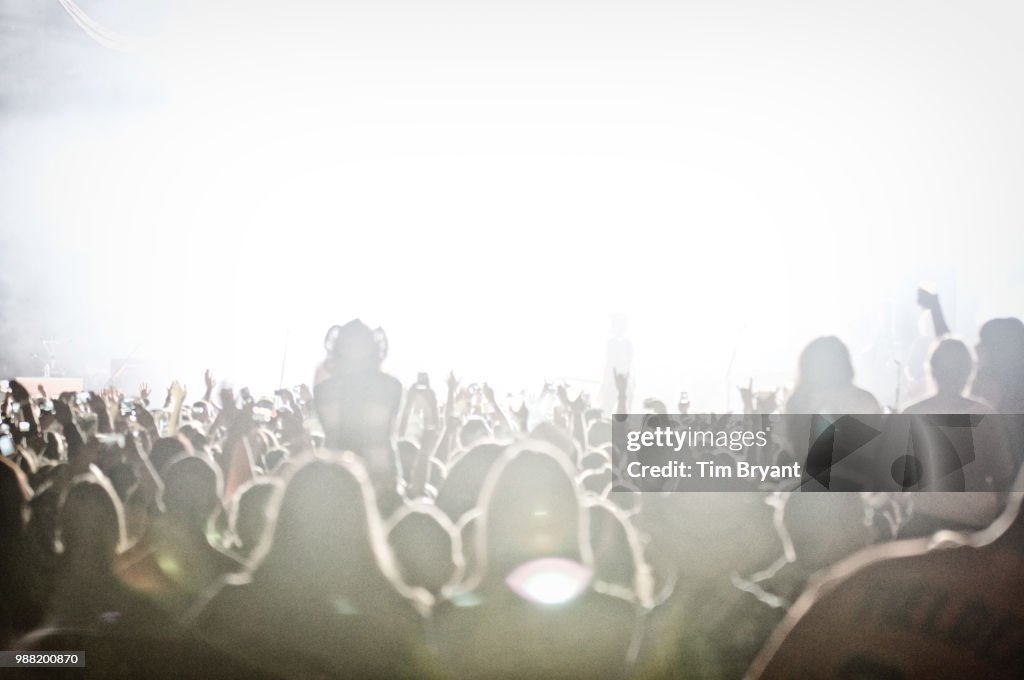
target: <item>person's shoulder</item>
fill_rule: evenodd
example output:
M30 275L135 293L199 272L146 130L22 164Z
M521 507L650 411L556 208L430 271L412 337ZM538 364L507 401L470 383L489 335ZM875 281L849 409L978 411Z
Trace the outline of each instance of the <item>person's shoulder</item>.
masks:
M854 385L851 389L858 403L858 408L863 410L864 413L882 413L882 409L880 404L874 395L870 392Z
M973 398L965 397L964 400L968 413L973 414L985 414L985 415L997 413L997 409L991 406L988 402Z
M859 632L846 638L854 646L824 644L834 639L828 631L839 627L854 632L873 616L897 620L894 610L912 593L929 592L935 603L976 602L990 604L994 593L1013 592L1015 596L1000 603L998 608L1019 611L1024 601L1005 580L1016 579L1020 556L993 543L976 547L970 545L970 535L944 532L944 541L936 541L939 535L889 542L866 548L816 574L762 649L748 673L750 677L789 677L784 671L798 667L813 647L828 649L830 654L844 654L870 640ZM916 667L922 657L912 646L900 650L892 649L893 657L908 663L908 667ZM889 644L889 637L875 638L883 647ZM904 629L904 635L918 635L923 631ZM979 578L963 579L963 573L973 573ZM898 619L909 622L907 614L903 613Z
M254 587L251 574L246 571L227 575L216 580L201 592L183 619L186 624L201 629L220 626L224 620L234 619L243 612L245 602L251 595Z
M314 388L325 382L331 378L331 373L326 359L318 364L315 371L313 384Z
M985 402L965 397L960 397L953 400L943 400L938 397L930 397L914 403L903 409L901 413L909 415L950 414L991 414L996 411Z
M931 413L933 398L927 398L913 403L908 406L901 411L902 414L913 415L922 415Z
M400 397L403 391L402 383L395 377L387 373L381 372L379 375L379 382L383 389L392 395L398 396Z

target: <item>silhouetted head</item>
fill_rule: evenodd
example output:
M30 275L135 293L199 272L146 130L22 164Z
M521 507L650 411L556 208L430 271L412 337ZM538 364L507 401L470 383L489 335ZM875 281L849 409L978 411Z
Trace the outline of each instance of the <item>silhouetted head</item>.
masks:
M154 442L149 456L150 461L157 473L163 478L169 464L180 455L189 452L183 439L175 436L161 437Z
M929 364L932 377L940 394L961 394L964 390L970 377L973 367L973 359L969 349L962 341L950 338L946 338L940 341L933 350L929 360Z
M1003 413L1024 413L1024 324L1018 318L997 318L986 322L980 330L977 349L978 365L973 389L974 393L988 400Z
M269 521L269 511L275 494L279 493L283 485L277 478L264 478L256 481L248 482L237 490L230 518L231 529L239 544L242 554L248 555L261 543Z
M372 330L359 319L354 319L343 325L334 326L329 330L325 338L325 348L332 371L341 371L360 370L379 367L387 352L386 337L381 329Z
M314 459L297 468L286 483L268 539L261 547L264 556L254 576L263 583L273 582L277 587L295 588L312 593L358 593L362 584L380 580L384 574L389 580L397 577L394 563L387 549L372 487L361 463L349 453L327 458Z
M612 425L610 421L602 418L598 418L589 423L587 434L587 441L589 446L596 447L612 442Z
M24 473L6 457L0 457L0 538L13 537L21 534L27 521L27 513L28 503L32 496L31 488Z
M478 500L485 480L495 462L503 454L504 446L494 443L480 443L461 454L449 464L449 470L439 490L436 505L442 510L455 522L459 521L467 512L477 507Z
M127 499L132 491L136 486L138 482L137 476L133 467L127 463L120 463L107 469L106 472L112 486L122 502Z
M459 430L458 437L459 446L463 448L468 448L482 441L491 437L492 433L486 421L482 418L474 416L467 419Z
M220 471L204 459L196 456L182 456L172 462L167 468L164 478L163 502L168 515L190 527L203 531L219 506L223 486Z
M851 359L848 348L837 336L824 336L811 341L800 354L798 384L803 387L833 388L847 386L852 384L854 373Z
M456 562L456 555L461 549L455 550L458 532L450 520L435 506L426 504L411 507L406 506L394 517L388 535L388 542L395 554L403 582L411 586L418 586L436 595L441 593L443 588L454 580L461 570L461 564Z
M578 451L575 443L570 433L563 428L553 423L545 421L538 424L530 433L531 438L550 444L557 448L571 460L575 460L578 455Z
M562 452L541 441L513 445L497 462L486 479L481 497L482 517L478 527L477 550L488 579L502 579L517 566L532 560L550 557L565 558L587 564L591 564L586 514L582 512L569 460Z
M290 453L287 448L279 447L274 447L267 451L263 458L265 469L267 473L273 473L288 462L290 457Z
M592 448L583 455L580 460L579 466L581 470L596 470L612 463L610 456L604 449Z
M191 424L186 424L179 427L178 434L188 440L195 451L201 451L205 450L209 442L205 435L195 426Z
M986 362L991 361L999 363L1019 364L1024 354L1024 323L1019 319L1011 317L992 319L985 323L979 331L979 360L983 357Z
M125 523L122 505L108 482L91 474L78 477L66 492L59 515L59 541L63 555L80 569L86 568L102 573L112 572L115 558L125 541Z

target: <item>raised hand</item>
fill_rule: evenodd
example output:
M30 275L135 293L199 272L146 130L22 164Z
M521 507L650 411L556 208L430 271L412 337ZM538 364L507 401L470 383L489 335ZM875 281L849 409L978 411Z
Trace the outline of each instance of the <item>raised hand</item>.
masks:
M181 415L186 393L186 388L176 380L172 382L169 391L169 403L171 410L168 422L168 433L172 435L176 433L181 422Z
M101 392L102 397L108 404L113 405L117 404L121 401L122 394L118 389L110 385Z
M89 398L87 403L90 409L94 414L99 415L102 413L106 413L107 404L104 398L100 395L93 391L89 391Z
M134 413L137 422L144 428L153 432L157 431L157 428L155 420L152 415L147 409L143 403L135 403Z
M748 381L748 385L745 387L739 385L737 389L739 390L741 399L745 409L748 412L752 411L753 407L754 392L753 389L753 381L751 376Z
M588 402L587 396L581 389L577 394L575 399L571 398L569 389L567 385L563 384L558 387L557 393L560 400L564 407L574 413L582 413L586 409Z
M917 288L917 301L920 306L927 310L932 310L940 306L938 294L934 293L923 288Z
M524 400L518 400L518 409L515 400L510 405L510 411L516 420L521 431L526 432L528 424L529 411Z
M110 419L110 415L107 409L107 404L102 396L93 391L89 391L89 398L87 403L90 410L96 415L97 421L97 431L101 433L108 433L112 432L112 428Z
M210 401L215 385L215 380L211 370L207 368L204 372L204 380L205 390L203 400L206 401Z
M73 416L70 407L64 400L58 399L53 402L54 410L54 417L56 421L64 427L69 426L73 421Z
M140 399L143 403L148 404L149 398L151 394L151 389L147 382L142 382L139 387L139 395Z
M220 390L219 395L221 403L221 412L227 416L233 415L237 409L233 389L226 387Z
M936 337L940 338L950 333L950 329L944 317L939 297L937 294L922 288L918 288L917 293L917 303L931 314Z
M297 404L294 396L290 390L285 388L275 390L274 394L280 398L283 403L298 414L301 413Z
M179 403L183 402L187 392L185 387L176 380L172 382L172 383L169 389L169 393L173 401Z

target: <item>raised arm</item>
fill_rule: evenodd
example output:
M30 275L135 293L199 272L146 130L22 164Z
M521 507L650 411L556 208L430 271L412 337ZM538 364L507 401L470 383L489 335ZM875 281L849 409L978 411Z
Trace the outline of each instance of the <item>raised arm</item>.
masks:
M942 338L950 333L950 329L945 319L938 295L919 287L917 294L917 298L918 304L930 313L936 338Z
M483 395L506 429L511 432L513 428L510 421L498 403L493 388L491 387L485 382L482 387Z
M186 389L177 381L173 381L169 389L169 393L171 397L171 409L168 424L168 434L172 435L176 433L179 427L181 420L181 415L186 393Z

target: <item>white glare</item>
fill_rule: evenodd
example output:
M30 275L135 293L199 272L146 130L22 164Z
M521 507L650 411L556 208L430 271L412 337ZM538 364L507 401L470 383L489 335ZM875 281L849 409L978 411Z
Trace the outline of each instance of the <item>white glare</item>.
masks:
M574 561L562 558L543 558L520 565L506 577L506 583L518 596L535 603L545 605L555 605L564 604L577 598L589 585L593 572L586 566Z

